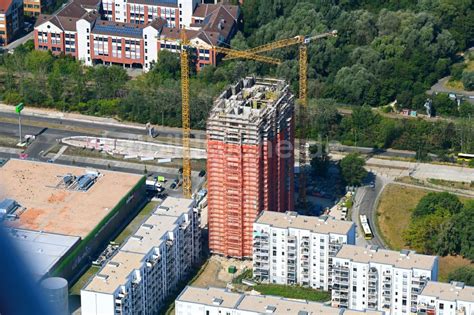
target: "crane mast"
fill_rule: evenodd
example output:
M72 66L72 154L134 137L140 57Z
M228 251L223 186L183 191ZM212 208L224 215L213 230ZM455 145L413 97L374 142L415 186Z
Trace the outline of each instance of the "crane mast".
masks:
M181 71L181 82L182 104L182 113L183 159L183 195L187 198L191 198L192 194L191 169L190 146L190 122L189 99L189 54L187 44L187 39L184 30L181 33L182 46L181 47L181 57L180 61Z
M306 175L304 170L304 166L306 163L307 158L306 149L306 130L307 126L306 122L307 112L307 45L300 45L299 50L299 105L300 103L299 112L300 131L299 138L299 165L300 169L299 176L299 186L298 201L300 205L304 208L306 208Z

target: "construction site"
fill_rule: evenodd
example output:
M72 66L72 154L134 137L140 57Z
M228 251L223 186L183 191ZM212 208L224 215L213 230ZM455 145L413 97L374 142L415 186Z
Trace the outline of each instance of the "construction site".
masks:
M110 240L131 220L145 200L145 178L139 175L59 165L55 164L11 159L0 168L0 178L9 178L2 185L0 200L9 199L14 206L9 207L3 218L3 222L8 229L19 250L28 262L32 262L32 272L38 280L47 276L58 275L73 281L90 262L92 257L96 257L107 245Z
M293 210L294 134L294 97L289 91L289 87L283 80L269 79L259 79L247 77L223 92L216 100L207 123L207 139L208 157L207 164L209 197L208 201L209 213L209 244L211 252L234 257L250 257L252 253L252 237L253 223L259 212L265 209L275 211Z

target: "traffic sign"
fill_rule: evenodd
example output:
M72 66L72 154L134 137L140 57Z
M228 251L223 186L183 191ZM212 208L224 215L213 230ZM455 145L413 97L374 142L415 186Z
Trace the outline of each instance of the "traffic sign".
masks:
M15 109L16 113L20 114L23 109L24 109L24 105L23 103L19 103L19 104L15 106Z

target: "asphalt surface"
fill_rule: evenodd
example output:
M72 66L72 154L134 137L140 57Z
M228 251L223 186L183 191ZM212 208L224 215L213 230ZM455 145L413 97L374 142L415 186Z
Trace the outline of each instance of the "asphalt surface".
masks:
M5 45L5 49L9 50L13 50L17 47L27 42L28 40L33 39L34 35L34 31L31 31L22 37L12 42L6 46Z
M363 186L357 189L354 204L352 211L352 220L357 226L357 245L376 245L384 249L385 246L383 241L379 235L375 225L376 215L376 210L378 198L385 185L384 181L379 177L375 177L374 182L376 187L372 188L369 186ZM360 225L359 215L366 215L369 221L369 224L374 237L370 240L365 240Z
M45 160L41 155L45 151L56 144L59 139L66 137L77 135L87 135L84 133L73 132L68 130L52 129L26 125L22 122L22 138L26 135L34 135L36 138L27 148L24 153L33 159L40 160ZM18 138L19 140L19 131L18 124L8 123L0 123L0 135Z
M458 96L463 96L468 102L473 103L474 103L474 91L457 90L449 88L445 86L446 82L451 78L449 76L439 80L436 84L435 83L427 93L431 95L437 93L450 93L454 94Z
M60 124L88 129L98 129L106 133L119 133L137 135L148 135L144 126L142 130L135 127L129 127L116 125L102 124L98 122L90 122L74 120L68 120L57 117L50 117L22 114L22 118L41 123ZM183 133L179 130L172 130L159 128L155 130L158 132L158 136L166 137L167 136L177 138L181 138ZM191 137L201 139L205 139L205 132L192 130ZM0 112L0 117L18 119L18 115L16 113Z

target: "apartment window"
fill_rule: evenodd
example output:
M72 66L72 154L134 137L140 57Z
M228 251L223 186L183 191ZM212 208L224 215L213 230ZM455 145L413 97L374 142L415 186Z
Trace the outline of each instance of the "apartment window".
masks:
M444 309L444 303L440 303L439 305L439 309L442 310Z

